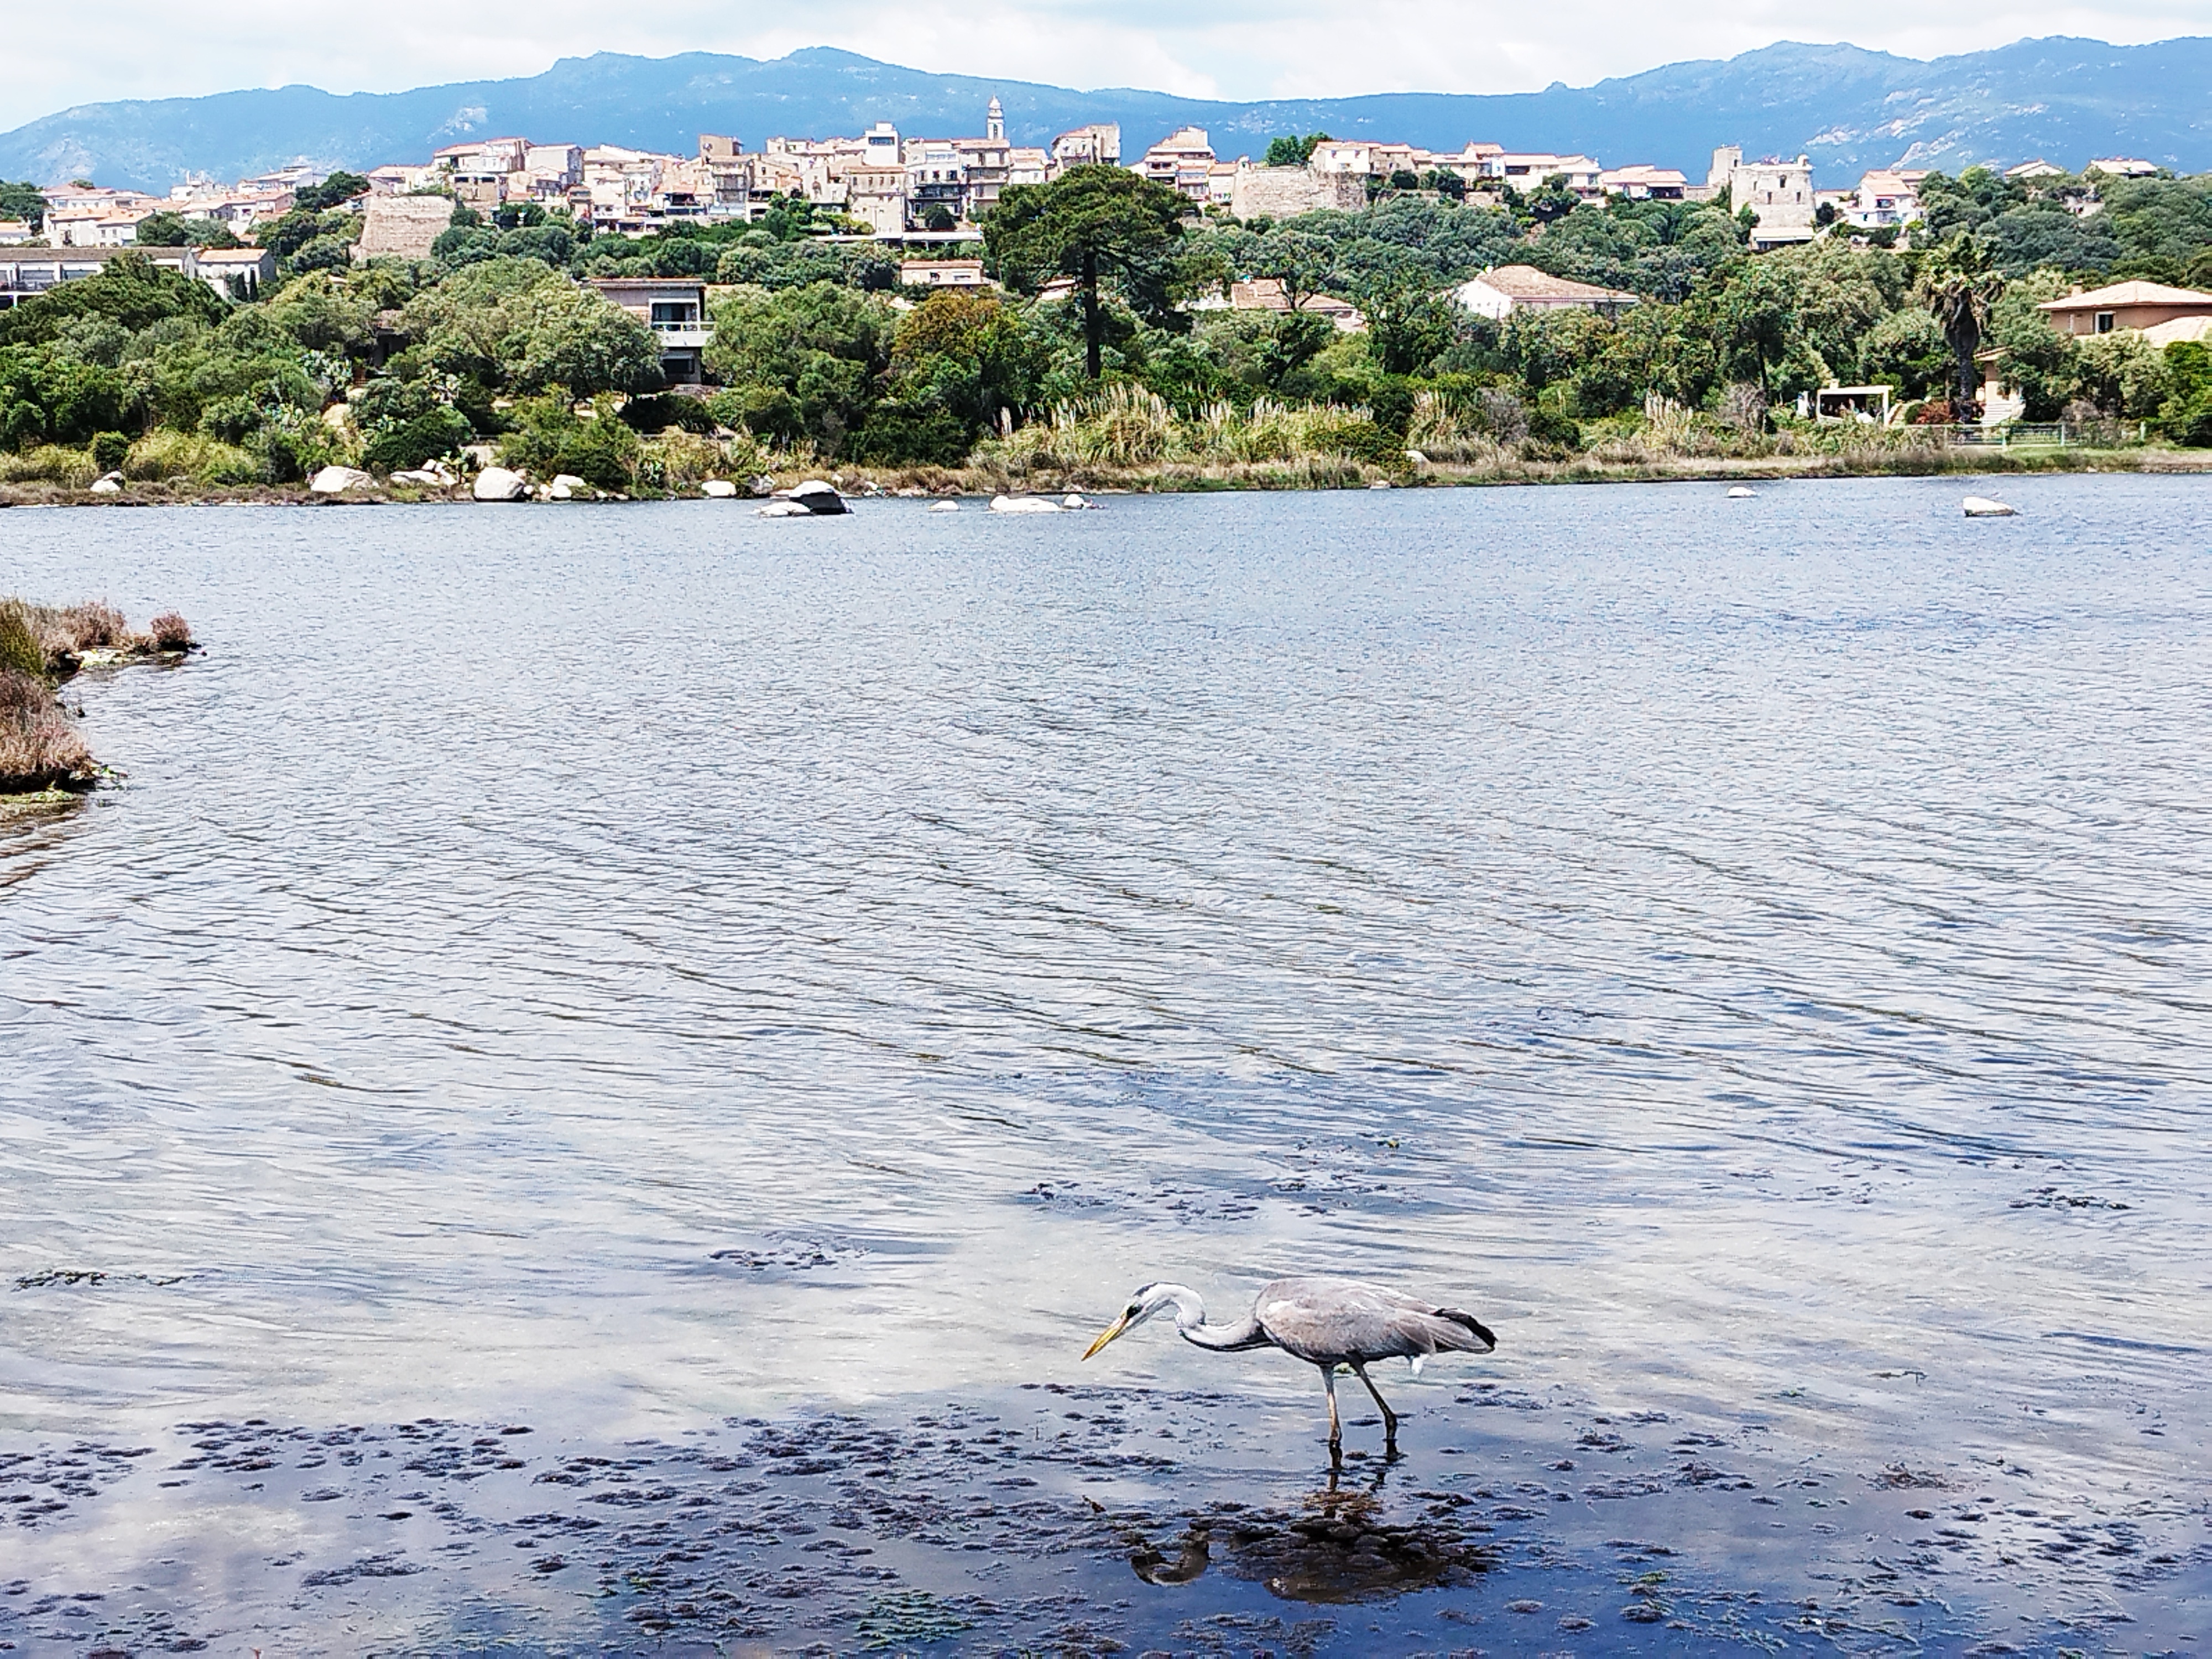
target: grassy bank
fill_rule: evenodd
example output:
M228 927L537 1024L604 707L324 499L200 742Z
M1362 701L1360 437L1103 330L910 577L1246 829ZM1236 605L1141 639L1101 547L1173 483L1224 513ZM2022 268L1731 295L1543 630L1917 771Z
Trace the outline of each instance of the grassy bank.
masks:
M143 631L132 629L122 613L99 601L56 608L0 599L0 800L15 805L62 799L95 786L103 774L58 692L59 686L85 666L180 658L192 647L189 625L174 612L155 617Z
M641 436L629 425L647 402L537 400L508 411L516 428L499 442L500 461L543 483L570 473L576 499L696 497L705 482L723 479L747 495L825 476L850 493L976 494L1067 490L1159 491L1340 489L1367 487L1953 474L1983 476L2045 471L2212 470L2212 451L2134 441L2140 429L2094 421L2068 446L1962 444L1948 427L1803 422L1757 410L1738 420L1650 397L1639 411L1577 425L1493 388L1455 398L1423 390L1388 422L1367 406L1269 399L1181 409L1139 385L1118 381L975 445L957 464L866 465L802 439L770 447L742 431L666 429ZM377 476L337 497L318 497L304 482L277 486L255 479L241 453L206 438L158 431L141 437L103 474L94 450L49 446L0 458L0 500L25 504L162 504L200 501L438 501L470 498L466 478L447 488L420 470Z
M800 456L771 457L758 473L707 465L699 477L728 477L745 495L762 480L779 489L811 478L829 477L849 494L958 495L1059 492L1170 493L1243 489L1278 490L1437 487L1911 476L2002 477L2047 472L2212 473L2212 451L2148 445L2030 449L1899 447L1825 453L1770 445L1731 453L1683 453L1625 441L1562 454L1528 453L1504 447L1493 453L1414 461L1326 453L1273 457L1187 457L1132 459L1048 452L1011 455L987 447L958 466L866 466ZM317 496L304 485L233 484L172 478L127 481L112 495L44 480L0 482L0 506L153 507L222 504L409 503L469 499L466 483L450 490L384 482L338 497ZM626 500L696 499L699 480L684 479L623 491Z

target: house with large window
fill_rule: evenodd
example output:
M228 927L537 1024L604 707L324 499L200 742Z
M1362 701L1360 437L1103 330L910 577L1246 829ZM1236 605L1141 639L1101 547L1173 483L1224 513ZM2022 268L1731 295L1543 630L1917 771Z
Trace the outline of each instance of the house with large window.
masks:
M714 332L705 311L705 283L695 278L600 277L589 279L588 285L603 296L639 319L657 335L661 349L663 374L672 385L698 384L703 378L703 350Z
M2212 294L2144 281L2128 281L2085 291L2077 288L2073 293L2038 306L2058 331L2079 337L2124 331L2145 331L2191 319L2212 318Z

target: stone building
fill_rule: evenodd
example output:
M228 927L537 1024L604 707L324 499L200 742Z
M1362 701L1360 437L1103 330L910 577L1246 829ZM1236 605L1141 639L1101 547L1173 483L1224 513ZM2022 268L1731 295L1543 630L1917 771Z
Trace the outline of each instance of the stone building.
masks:
M379 255L392 255L410 259L428 258L437 236L450 226L456 204L453 198L441 195L371 196L365 204L363 231L352 252L356 264Z
M1751 206L1758 220L1751 233L1751 246L1757 252L1811 240L1816 234L1817 205L1809 158L1802 155L1788 161L1770 158L1746 164L1740 145L1716 148L1707 182L1716 191L1725 187L1733 212Z
M1347 171L1320 171L1309 167L1256 167L1240 164L1232 176L1228 205L1232 215L1243 222L1261 217L1281 220L1313 211L1329 209L1354 210L1366 205L1364 176Z

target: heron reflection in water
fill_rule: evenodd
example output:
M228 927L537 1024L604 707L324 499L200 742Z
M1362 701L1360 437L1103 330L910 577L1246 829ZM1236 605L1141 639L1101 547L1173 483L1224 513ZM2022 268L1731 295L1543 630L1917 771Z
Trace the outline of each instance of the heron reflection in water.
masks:
M1383 1417L1387 1454L1395 1456L1398 1419L1366 1373L1367 1364L1385 1358L1407 1358L1417 1376L1425 1358L1437 1352L1493 1351L1495 1334L1468 1313L1361 1282L1332 1278L1303 1277L1278 1279L1261 1288L1250 1316L1232 1325L1211 1325L1199 1293L1182 1285L1159 1282L1139 1287L1118 1317L1085 1351L1086 1360L1127 1331L1172 1306L1179 1334L1197 1346L1222 1352L1274 1346L1320 1368L1328 1403L1332 1462L1341 1461L1341 1430L1334 1389L1337 1367L1348 1366L1370 1393Z

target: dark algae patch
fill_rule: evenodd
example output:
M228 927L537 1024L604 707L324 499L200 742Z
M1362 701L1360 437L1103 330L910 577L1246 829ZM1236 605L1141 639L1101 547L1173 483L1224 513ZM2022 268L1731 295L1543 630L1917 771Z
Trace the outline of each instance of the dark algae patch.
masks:
M2032 1651L2142 1638L2212 1581L2203 1516L2176 1503L2115 1516L2023 1501L2024 1482L1980 1470L1817 1468L1746 1434L1687 1434L1657 1413L1608 1415L1543 1402L1527 1414L1433 1405L1409 1421L1421 1449L1395 1462L1355 1455L1333 1476L1312 1446L1229 1395L1040 1386L941 1407L723 1421L666 1437L601 1441L523 1423L312 1426L256 1419L188 1422L152 1446L46 1445L0 1451L0 1504L13 1565L0 1586L0 1640L22 1654L200 1650L637 1652L1342 1653L1492 1650L1657 1651L1717 1642L1856 1652L1957 1651L2000 1638ZM1631 1468L1638 1479L1586 1480L1589 1458ZM88 1538L106 1539L107 1569L88 1579Z

